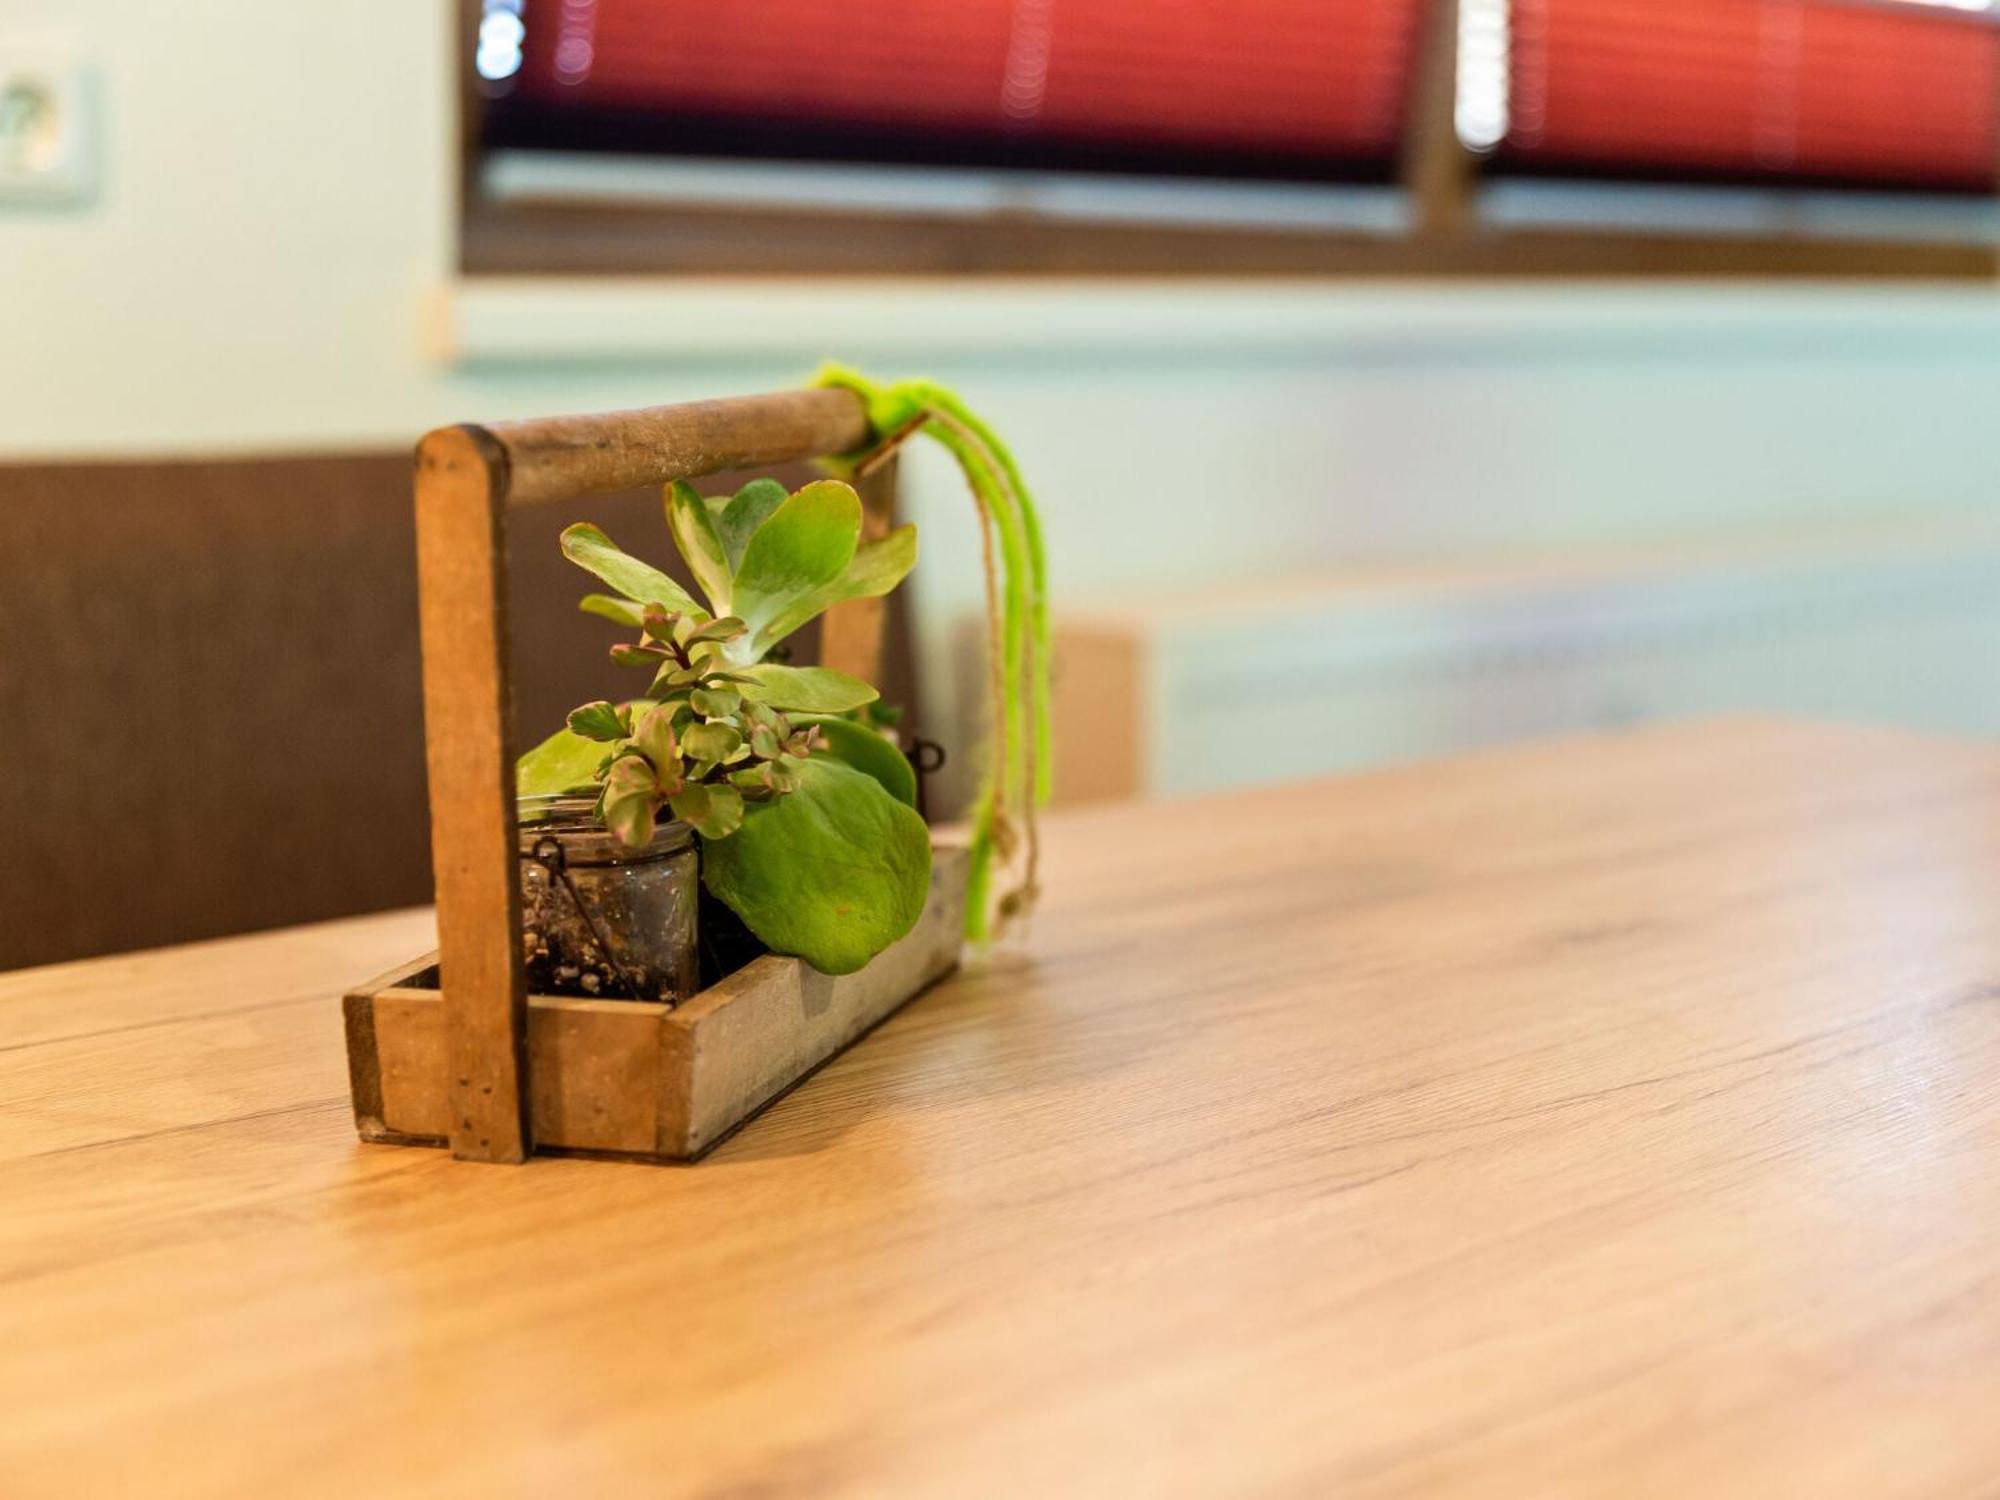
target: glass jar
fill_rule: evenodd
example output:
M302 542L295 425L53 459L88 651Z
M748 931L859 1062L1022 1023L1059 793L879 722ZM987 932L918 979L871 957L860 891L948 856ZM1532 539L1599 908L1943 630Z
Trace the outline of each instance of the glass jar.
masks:
M518 805L522 951L530 993L680 1003L698 989L697 924L699 858L691 828L678 821L656 826L651 843L637 851L624 846L596 821L590 798L522 798Z

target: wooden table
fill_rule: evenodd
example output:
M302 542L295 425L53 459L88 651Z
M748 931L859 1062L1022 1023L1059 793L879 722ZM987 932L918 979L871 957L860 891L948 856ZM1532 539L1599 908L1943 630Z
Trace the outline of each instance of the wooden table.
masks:
M1025 956L1002 956L907 1009L693 1168L548 1161L501 1169L353 1140L335 991L423 946L429 917L418 911L0 977L0 1495L526 1496L1968 1494L2000 1482L2000 751L1884 733L1735 723L1574 742L1335 782L1054 819L1046 906Z

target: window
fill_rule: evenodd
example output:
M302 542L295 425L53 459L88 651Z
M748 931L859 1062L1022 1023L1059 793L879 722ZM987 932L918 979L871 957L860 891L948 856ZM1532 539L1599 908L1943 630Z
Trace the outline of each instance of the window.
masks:
M629 0L504 0L494 8L519 51L497 57L486 127L489 144L707 155L1341 180L1392 177L1403 131L1418 0L842 0L732 0L729 4Z
M1758 271L1989 277L1993 273L2000 31L1978 0L966 0L468 0L469 172L464 263L472 271L1661 274Z

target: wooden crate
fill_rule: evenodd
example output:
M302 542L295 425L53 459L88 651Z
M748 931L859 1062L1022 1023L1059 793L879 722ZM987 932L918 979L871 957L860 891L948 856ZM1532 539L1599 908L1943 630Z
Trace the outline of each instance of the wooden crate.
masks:
M776 1096L957 966L961 945L967 860L964 846L941 843L935 848L930 897L916 928L857 974L824 976L798 959L766 954L681 1005L530 995L526 1006L531 1139L539 1152L673 1160L697 1158ZM345 996L350 1076L358 1131L365 1141L442 1147L451 1137L450 1102L442 1085L446 1058L445 1008L435 952L381 976Z
M435 430L418 447L415 484L426 738L440 950L356 990L345 999L350 1075L358 1130L366 1141L448 1146L459 1159L517 1164L536 1150L678 1160L698 1155L777 1094L955 965L960 949L966 866L963 849L939 845L928 906L915 930L857 974L831 979L795 959L766 955L683 1005L528 996L520 953L514 766L517 750L509 698L505 576L506 512L512 507L857 451L874 440L860 397L845 390L810 390L595 415ZM885 603L863 598L838 605L825 616L821 660L857 676L877 675ZM894 523L894 458L861 481L866 536L883 536Z

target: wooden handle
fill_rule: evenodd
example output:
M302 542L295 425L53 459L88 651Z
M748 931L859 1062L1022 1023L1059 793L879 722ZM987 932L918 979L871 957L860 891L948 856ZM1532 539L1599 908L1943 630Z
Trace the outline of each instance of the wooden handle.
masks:
M436 431L424 438L417 455L416 516L429 804L446 1021L452 1151L462 1159L520 1163L528 1152L525 1066L525 983L518 952L519 915L505 590L504 456L487 432L469 427Z
M694 477L721 471L792 462L855 450L867 444L871 431L861 398L849 390L819 389L724 399L592 415L562 417L498 424L488 429L507 457L506 503L523 505Z
M519 1163L533 1149L528 1112L525 978L520 961L513 730L507 650L505 508L854 450L872 436L860 398L848 391L818 390L432 432L418 448L415 489L427 758L454 1156L471 1160ZM886 525L890 477L869 483L874 528ZM876 632L845 647L854 656L880 638Z

